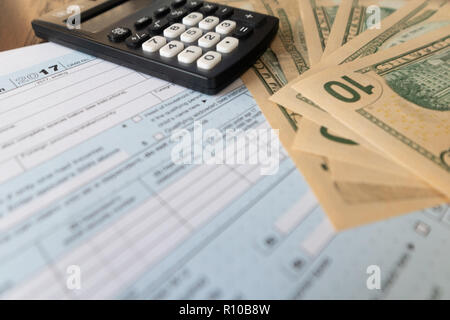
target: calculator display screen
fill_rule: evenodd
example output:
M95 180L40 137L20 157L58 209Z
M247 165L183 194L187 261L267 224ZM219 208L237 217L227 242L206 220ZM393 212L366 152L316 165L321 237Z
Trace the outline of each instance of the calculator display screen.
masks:
M152 2L148 0L126 0L118 5L97 15L86 20L83 19L81 26L81 28L89 32L95 33L102 30L107 26L114 23L114 22L124 18L129 15L149 5Z

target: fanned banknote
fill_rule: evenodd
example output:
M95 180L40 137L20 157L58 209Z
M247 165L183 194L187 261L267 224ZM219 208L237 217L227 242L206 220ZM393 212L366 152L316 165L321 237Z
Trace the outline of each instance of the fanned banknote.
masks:
M280 30L277 37L270 48L249 71L241 77L254 96L264 114L273 128L280 129L280 139L295 164L304 174L322 205L337 229L348 228L399 214L413 211L438 204L443 202L442 196L437 192L428 188L415 187L394 187L357 181L335 181L330 170L327 166L328 158L297 151L290 148L301 123L303 117L281 106L268 101L269 97L289 81L308 70L307 48L301 40L303 27L299 11L289 10L275 0L253 0L249 2L245 1L233 2L236 6L247 6L261 12L277 15L280 19ZM290 8L298 6L299 1L293 1ZM284 68L289 68L289 72L284 72Z
M340 37L344 43L351 39L368 28L380 28L377 22L381 23L383 19L405 5L405 1L387 1L373 0L343 1L338 11L339 17L335 19L336 8L331 1L318 1L310 0L301 2L300 10L305 26L307 48L309 59L313 65L319 61L327 44L329 33L329 26L333 25L333 38ZM417 177L382 155L378 150L362 140L354 133L350 133L349 130L332 119L331 124L332 129L339 126L338 134L332 134L333 130L328 127L329 123L325 120L319 129L307 119L303 119L301 133L294 142L293 148L303 151L324 155L335 159L365 166L369 168L377 168L391 173L391 179L383 181L385 184L394 183L405 180L400 176L408 176L409 180L417 182ZM363 174L361 174L361 181L367 181ZM341 29L346 31L335 31Z
M302 128L301 133L297 135L293 143L292 148L298 150L324 156L352 164L364 167L368 169L375 169L379 171L383 171L393 176L391 180L392 181L402 178L408 178L408 181L417 180L417 176L413 175L410 171L384 156L382 152L375 148L371 150L364 147L354 141L335 133L324 126L320 126L316 123L303 118L302 121ZM384 182L389 184L389 181Z
M368 167L351 164L345 161L340 161L334 158L328 158L332 178L336 181L360 183L362 181L370 181L371 184L376 184L388 186L407 186L412 187L412 186L429 189L429 186L423 181L413 177L402 176L375 169L368 169Z
M277 0L249 0L255 11L275 16L280 20L277 36L272 43L271 47L274 52L276 51L277 61L283 70L283 75L288 82L295 79L301 74L308 70L310 63L308 59L308 55L305 36L305 27L300 15L300 11L299 6L301 2L294 0L285 0L281 2Z
M301 132L301 119L299 115L269 101L269 96L283 85L276 80L283 77L275 74L282 71L271 70L270 66L277 65L264 59L273 59L274 57L263 56L256 66L245 73L242 78L252 94L272 128L279 129L279 137L282 144L297 167L301 171L336 229L340 230L364 224L429 207L446 202L445 198L438 192L428 187L408 186L394 186L379 184L372 184L363 182L333 180L328 158L294 150L290 147L297 132Z
M341 0L305 0L299 2L300 15L304 25L305 38L310 65L314 65L319 62L327 44L337 12Z
M265 53L253 68L245 73L242 78L257 102L272 127L279 130L280 140L294 162L311 186L322 206L329 216L336 229L342 229L356 226L404 213L410 212L445 202L445 198L438 192L427 187L413 186L393 186L363 182L347 181L338 181L333 179L328 163L327 157L318 156L294 150L290 148L297 132L301 131L301 116L269 101L270 96L286 84L286 79L277 56L278 48L272 46L271 50Z
M450 25L379 53L313 75L301 81L297 87L302 95L312 100L337 119L375 145L402 165L450 198Z

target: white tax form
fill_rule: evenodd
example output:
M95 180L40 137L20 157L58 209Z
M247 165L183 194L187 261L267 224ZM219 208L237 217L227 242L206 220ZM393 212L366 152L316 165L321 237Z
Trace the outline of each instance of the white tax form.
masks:
M0 298L60 299L95 298L183 299L340 298L450 297L450 258L446 252L450 239L450 210L446 205L337 234L332 229L304 180L282 151L278 174L263 177L257 165L175 165L170 158L172 131L177 128L192 128L194 121L201 121L206 128L230 129L268 128L268 124L247 89L239 80L217 96L207 96L55 44L47 43L0 54ZM370 265L379 265L384 275L384 291L368 290L366 269Z

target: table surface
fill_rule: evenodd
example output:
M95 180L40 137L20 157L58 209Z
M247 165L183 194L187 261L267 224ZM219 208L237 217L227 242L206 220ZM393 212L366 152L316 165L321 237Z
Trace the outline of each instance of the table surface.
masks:
M31 21L45 13L63 6L74 0L0 0L0 51L8 50L43 42L43 41L35 36L31 26Z

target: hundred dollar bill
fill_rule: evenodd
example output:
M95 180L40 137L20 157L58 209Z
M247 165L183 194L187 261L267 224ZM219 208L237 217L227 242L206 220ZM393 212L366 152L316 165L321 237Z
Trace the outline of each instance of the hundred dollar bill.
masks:
M385 152L398 162L450 198L450 25L418 38L345 65L338 66L316 74L303 80L298 84L302 95L311 99L340 121Z
M347 62L362 56L368 55L378 50L382 50L442 27L450 23L450 3L440 0L433 1L412 1L395 12L383 20L382 29L375 29L366 31L334 52L290 83L271 97L271 100L317 123L326 127L345 137L345 132L342 132L342 126L322 108L306 97L298 93L296 89L300 89L298 85L299 81L328 68L337 65ZM347 137L363 145L368 146L367 141L360 137ZM369 37L373 37L372 42Z
M407 4L408 0L342 0L336 15L331 32L328 39L323 55L325 57L332 53L364 31L368 29L381 28L381 21L388 16L400 8Z
M310 65L314 65L319 62L325 49L336 15L340 1L341 0L305 0L303 1L299 1L300 13L301 18L304 25L305 37Z
M253 95L266 118L272 127L279 130L279 137L282 144L297 167L302 173L319 200L323 209L327 214L337 230L348 228L405 213L437 205L445 202L445 198L439 193L432 189L415 186L390 186L378 184L370 184L365 182L339 181L334 180L328 165L328 158L314 155L299 151L290 148L297 132L301 132L301 116L281 106L271 102L267 99L286 84L286 78L281 68L275 51L271 49L264 54L253 67L242 76L243 81Z

